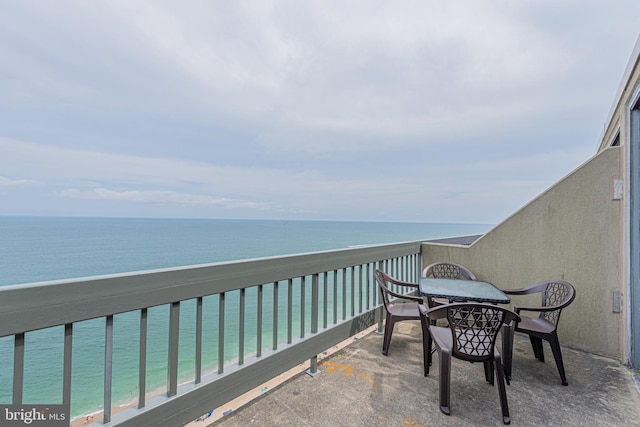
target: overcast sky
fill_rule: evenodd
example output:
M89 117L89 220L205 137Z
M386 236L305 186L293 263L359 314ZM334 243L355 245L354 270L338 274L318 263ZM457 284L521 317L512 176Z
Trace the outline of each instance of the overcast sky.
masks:
M522 1L330 1L130 1L0 1L0 215L43 215L341 220L498 223L595 154L609 110L640 30L640 1Z

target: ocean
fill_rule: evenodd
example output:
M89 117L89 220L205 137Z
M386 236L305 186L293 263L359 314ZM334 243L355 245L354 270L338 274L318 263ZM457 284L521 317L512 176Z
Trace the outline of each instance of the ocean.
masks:
M346 248L353 246L413 241L485 233L493 226L488 224L312 221L280 220L159 219L133 218L33 217L0 217L0 286L227 261ZM100 360L104 360L104 318L74 324L71 416L76 417L101 410L103 387L102 370ZM62 327L26 333L24 403L61 404L62 372ZM130 349L128 336L137 334L137 312L117 315L114 321L114 404L126 404L137 397L137 351ZM149 309L148 364L148 390L161 389L166 383L166 350L167 306ZM5 369L13 366L13 337L3 337L0 343L0 404L11 404L13 369ZM192 366L194 361L181 360L181 365Z

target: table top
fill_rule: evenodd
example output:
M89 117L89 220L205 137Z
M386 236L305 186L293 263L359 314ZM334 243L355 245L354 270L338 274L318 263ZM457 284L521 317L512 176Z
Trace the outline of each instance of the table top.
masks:
M419 286L421 295L439 298L445 298L452 302L472 301L494 303L509 303L510 299L506 294L489 282L471 280L432 278L420 278Z

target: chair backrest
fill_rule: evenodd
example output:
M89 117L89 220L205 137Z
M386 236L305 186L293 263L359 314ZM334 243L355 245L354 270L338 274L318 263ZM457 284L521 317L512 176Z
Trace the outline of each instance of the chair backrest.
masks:
M541 303L542 307L559 307L555 310L551 311L545 311L541 312L540 316L557 326L562 309L571 304L575 298L576 292L574 287L569 282L558 280L554 280L541 283L542 302Z
M380 289L383 302L386 310L391 303L390 293L391 291L387 285L391 278L387 274L380 270L376 269L374 272L375 279Z
M428 312L429 319L447 318L453 341L453 355L460 359L474 362L488 360L493 357L495 343L497 335L503 324L513 321L519 321L520 317L515 313L503 307L490 304L478 303L454 303L440 306Z
M419 284L400 281L390 276L384 272L378 269L377 268L374 272L375 279L380 289L385 308L392 304L397 303L396 299L401 300L418 302L422 302L422 297L401 292L409 290L413 293L419 289Z
M452 279L460 279L477 280L475 275L465 267L458 264L446 262L438 262L429 265L423 269L422 276L425 277L443 278Z

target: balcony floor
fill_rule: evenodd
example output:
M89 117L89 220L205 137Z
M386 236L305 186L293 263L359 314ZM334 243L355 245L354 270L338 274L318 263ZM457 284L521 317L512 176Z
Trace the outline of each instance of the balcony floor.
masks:
M321 373L314 377L301 373L263 394L259 398L215 422L215 427L244 426L398 426L409 427L432 426L501 426L502 422L497 388L485 383L483 365L453 360L451 379L451 416L440 413L438 402L438 359L435 353L429 377L423 377L420 322L402 322L396 325L388 357L381 354L382 336L374 332L354 342L338 352L320 361L319 366ZM562 387L549 345L545 343L545 364L534 359L528 337L516 334L514 351L513 378L507 392L512 426L640 426L640 396L630 370L614 360L562 347L569 386Z

